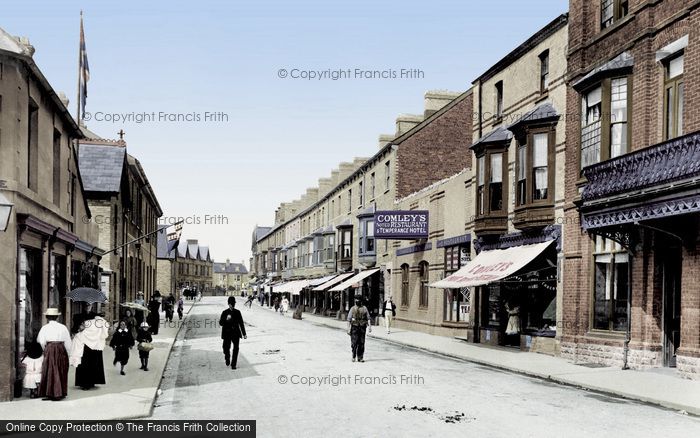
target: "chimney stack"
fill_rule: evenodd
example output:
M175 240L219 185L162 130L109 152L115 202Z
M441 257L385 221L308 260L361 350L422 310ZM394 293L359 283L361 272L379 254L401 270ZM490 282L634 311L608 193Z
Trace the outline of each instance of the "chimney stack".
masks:
M423 121L423 115L404 114L400 114L396 119L396 138L404 134L419 124Z
M445 90L428 90L424 95L424 118L427 118L442 108L456 98L462 93Z

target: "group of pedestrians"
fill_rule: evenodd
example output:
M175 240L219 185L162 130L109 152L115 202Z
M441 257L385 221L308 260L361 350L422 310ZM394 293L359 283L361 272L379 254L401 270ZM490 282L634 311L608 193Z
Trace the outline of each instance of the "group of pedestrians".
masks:
M75 385L84 390L106 383L103 360L103 353L110 335L110 324L100 315L94 312L88 312L74 316L73 321L74 334L72 338L70 332L66 326L58 322L61 312L56 308L48 308L44 314L48 322L40 330L35 341L28 344L22 362L25 368L23 386L30 391L30 398L40 397L46 400L61 400L68 395L68 373L70 365L75 367ZM114 352L113 365L118 366L120 375L126 375L125 368L130 358L130 352L136 345L138 352L142 370L147 371L150 352L153 348L153 336L158 334L160 319L161 295L156 290L147 305L149 312L145 319L143 311L127 309L111 336L109 343ZM176 302L171 293L165 300L169 307L177 305L178 317L182 319L184 304L181 298ZM139 292L135 303L144 305L143 293ZM163 306L166 311L166 318L172 319L172 309L168 315L168 307Z

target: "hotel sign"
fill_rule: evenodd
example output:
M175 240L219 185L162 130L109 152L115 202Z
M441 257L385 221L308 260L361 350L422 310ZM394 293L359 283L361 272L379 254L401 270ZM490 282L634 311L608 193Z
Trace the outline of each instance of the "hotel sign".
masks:
M375 234L375 238L380 239L410 240L421 239L427 239L429 234L429 212L424 210L410 210L406 211L377 211L374 216Z

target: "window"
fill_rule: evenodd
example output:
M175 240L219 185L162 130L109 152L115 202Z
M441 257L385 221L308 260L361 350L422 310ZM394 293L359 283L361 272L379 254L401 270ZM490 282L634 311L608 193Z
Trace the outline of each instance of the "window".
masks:
M594 273L594 315L593 328L598 330L625 331L627 326L627 303L629 290L628 271L629 255L619 244L609 239L597 235L595 243L594 261L595 266Z
M540 61L540 91L543 92L547 91L549 87L549 50L545 50L539 57Z
M614 22L619 20L628 14L629 4L629 0L601 0L601 28L604 29L610 27Z
M599 86L584 93L582 97L581 163L581 168L625 154L628 150L628 142L630 126L628 122L629 94L629 77L621 77L604 80Z
M496 95L495 104L495 117L500 120L503 116L503 81L498 81L495 85L495 91Z
M665 85L664 108L665 112L664 119L664 137L666 140L677 137L683 134L683 115L684 93L684 83L683 79L684 69L684 57L682 54L666 62L665 68Z
M503 160L502 162L503 154L501 153L492 153L490 156L490 168L489 189L490 211L499 211L503 209Z
M331 200L331 208L329 210L329 222L330 224L330 219L331 211L334 216L336 214L335 205L335 200Z
M362 207L364 204L364 185L362 181L360 181L358 185L359 197L359 203L358 207Z
M333 261L335 258L335 234L326 234L324 237L324 244L325 250L324 261Z
M533 179L533 201L547 199L548 191L548 133L538 133L533 136L533 167L532 171Z
M38 180L37 176L38 168L38 106L34 101L30 99L28 107L27 158L27 186L32 190L37 191L37 184Z
M373 199L375 198L376 182L376 177L374 172L372 172L370 176L370 198Z
M401 267L401 306L409 306L409 268L408 264L403 264Z
M360 252L364 254L374 254L375 252L374 224L374 219L367 219L360 221Z
M428 295L429 287L428 289L429 273L429 263L424 261L419 264L420 285L419 306L422 307L428 307Z
M443 320L449 322L469 322L469 300L470 292L469 288L463 288L461 289L444 289L444 305Z
M517 205L523 205L527 203L526 193L527 194L526 178L527 166L526 160L527 144L522 144L517 149L517 164L516 162L517 170L517 194L516 192L517 200Z
M60 207L61 171L61 135L58 130L54 129L53 138L53 204Z
M340 232L339 258L344 259L352 259L352 229L342 229Z
M385 191L389 191L391 186L391 176L390 161L385 162Z
M352 189L350 189L349 188L347 197L348 207L348 212L349 214L352 210Z
M484 194L485 182L485 156L480 156L477 161L478 172L477 181L477 195L478 211L479 215L483 215L485 212L484 206L485 200Z

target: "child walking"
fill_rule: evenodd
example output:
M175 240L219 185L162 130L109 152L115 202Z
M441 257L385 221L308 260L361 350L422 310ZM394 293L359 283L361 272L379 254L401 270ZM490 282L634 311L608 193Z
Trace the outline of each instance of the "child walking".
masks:
M37 398L37 392L41 379L43 359L43 351L41 345L35 341L29 345L26 352L26 356L21 360L25 367L25 375L23 381L23 387L30 390L30 398Z
M129 358L129 350L134 346L134 339L124 320L119 323L119 328L114 333L110 342L110 346L115 350L115 357L113 363L115 365L120 362L121 367L120 374L125 376L124 368L128 362Z
M152 343L152 336L149 330L149 325L144 321L141 325L137 336L137 340L138 344L137 347L139 351L139 356L141 363L141 369L148 372L148 361L151 349L153 348Z

